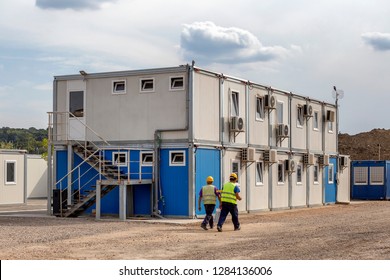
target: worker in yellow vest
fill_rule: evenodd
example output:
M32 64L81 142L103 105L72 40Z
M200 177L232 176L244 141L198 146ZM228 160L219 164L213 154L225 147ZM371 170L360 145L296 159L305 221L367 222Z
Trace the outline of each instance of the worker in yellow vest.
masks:
M232 173L229 178L229 182L225 183L221 191L221 196L222 206L220 215L219 220L217 225L217 229L220 233L222 231L222 227L225 221L228 214L230 213L232 216L232 221L234 225L234 230L240 230L240 224L238 218L238 214L237 201L242 199L239 194L240 190L236 183L238 178L236 173Z
M207 225L209 225L211 230L213 227L214 223L212 214L215 208L217 197L221 205L220 193L219 195L218 188L211 184L215 181L214 180L212 176L208 176L206 180L207 185L203 186L200 191L199 194L198 206L199 212L201 209L201 202L203 199L204 208L205 206L206 215L201 225L201 226L204 230L208 230Z

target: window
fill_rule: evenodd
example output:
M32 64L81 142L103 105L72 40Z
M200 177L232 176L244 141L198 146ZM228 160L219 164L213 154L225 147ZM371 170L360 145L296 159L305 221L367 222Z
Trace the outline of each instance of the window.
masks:
M240 162L236 160L233 160L231 166L231 173L235 173L237 176L238 177L237 182L239 182L240 178Z
M328 132L332 133L333 131L333 122L329 121L328 124Z
M69 92L69 112L71 113L70 117L83 117L84 105L84 91L73 91Z
M368 183L368 167L355 167L353 168L354 176L354 185L367 185Z
M313 168L313 180L315 184L318 184L319 182L319 167L318 165L314 165Z
M319 115L318 111L315 111L313 117L313 130L319 130L319 118L318 120Z
M231 116L239 116L239 93L234 91L232 91L231 96Z
M284 167L284 162L282 162L280 163L279 161L278 166L278 183L280 184L284 184L284 172L285 174Z
M112 164L118 166L127 166L127 153L125 152L113 152L113 155Z
M5 160L5 175L6 173L5 180L5 184L16 184L16 161L7 160L6 162Z
M296 173L297 179L296 177L297 183L298 184L302 184L302 164L298 164L296 168Z
M153 164L154 159L153 154L153 152L141 152L140 155L141 165L144 166L152 166Z
M184 89L184 77L180 76L181 77L170 77L170 90L180 90Z
M373 185L383 185L384 183L384 167L382 166L372 166L374 167L370 167L370 184Z
M256 165L256 185L263 185L263 162L257 162Z
M126 82L125 80L122 80L118 81L112 81L112 93L115 94L122 94L126 93Z
M278 100L277 105L277 118L278 124L283 124L283 102L279 102Z
M257 97L256 100L256 120L264 120L265 115L264 110L264 97Z
M154 92L154 78L146 78L144 79L140 79L140 92Z
M297 127L303 127L304 123L304 117L303 106L302 105L298 105L297 108Z
M333 164L329 164L328 169L328 182L329 184L333 184L334 182L334 168Z
M185 166L185 152L183 151L170 151L169 154L170 158L170 162L169 165L172 166Z

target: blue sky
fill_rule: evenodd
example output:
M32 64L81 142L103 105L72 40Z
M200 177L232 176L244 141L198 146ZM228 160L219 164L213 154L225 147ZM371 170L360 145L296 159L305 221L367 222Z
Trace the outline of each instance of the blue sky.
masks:
M47 112L52 110L52 76L78 73L82 69L88 73L176 66L195 60L197 66L324 101L334 103L332 93L333 85L344 91L344 97L340 101L340 131L354 134L376 128L389 129L390 81L389 77L390 45L390 22L388 18L390 2L385 0L358 1L258 0L195 0L147 0L0 0L0 127L43 128L47 127Z

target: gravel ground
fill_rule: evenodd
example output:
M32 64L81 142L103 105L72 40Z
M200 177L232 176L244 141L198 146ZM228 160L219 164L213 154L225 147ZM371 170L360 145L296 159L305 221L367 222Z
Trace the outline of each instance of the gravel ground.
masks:
M319 260L344 259L353 260L390 260L390 201L359 201L346 205L338 204L315 208L307 208L250 214L240 214L241 230L235 232L229 216L221 233L215 229L205 231L200 228L200 220L147 220L128 220L124 222L113 219L96 220L90 217L72 218L59 218L33 214L11 215L0 210L0 260L69 260L89 260L162 259L166 260L239 259L298 260L314 259ZM226 250L226 243L229 243L230 250Z

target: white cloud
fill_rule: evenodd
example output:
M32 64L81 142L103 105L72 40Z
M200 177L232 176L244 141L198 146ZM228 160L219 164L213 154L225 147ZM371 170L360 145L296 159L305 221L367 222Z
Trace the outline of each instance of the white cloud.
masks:
M181 34L181 49L185 58L188 60L194 59L202 62L209 61L224 63L243 63L261 61L268 61L277 59L288 53L288 50L280 46L264 46L255 35L246 30L234 27L227 28L215 25L213 22L208 21L204 22L195 22L191 24L185 24Z
M115 2L118 0L36 0L36 6L42 9L50 9L61 10L65 9L82 10L92 9L93 10L99 9L106 3Z
M365 33L361 35L362 38L365 43L373 47L375 50L380 51L385 51L390 50L390 33L370 32L369 33Z

